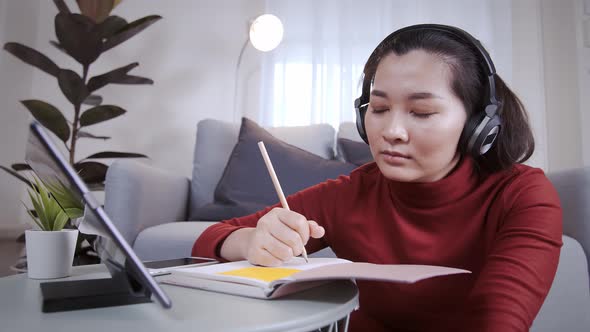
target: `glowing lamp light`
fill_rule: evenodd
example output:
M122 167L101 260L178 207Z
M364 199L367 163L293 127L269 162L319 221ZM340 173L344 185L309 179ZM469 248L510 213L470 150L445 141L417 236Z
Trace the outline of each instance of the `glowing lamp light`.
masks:
M255 48L263 52L271 51L279 45L282 40L284 32L282 23L279 18L271 14L265 14L256 18L250 26L249 35L250 41Z

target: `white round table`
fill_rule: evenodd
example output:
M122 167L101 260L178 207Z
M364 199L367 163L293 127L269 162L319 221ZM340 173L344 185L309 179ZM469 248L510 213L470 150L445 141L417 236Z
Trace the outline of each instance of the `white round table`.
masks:
M173 302L172 309L164 309L156 302L113 307L78 310L66 312L41 313L41 293L39 284L47 280L29 280L26 273L0 278L0 328L4 331L55 331L64 332L71 331L82 332L141 331L286 331L347 331L349 314L358 307L358 290L355 284L349 281L339 281L330 283L276 300L262 300L167 285L161 285ZM104 265L74 267L71 277L57 281L108 277L108 273Z

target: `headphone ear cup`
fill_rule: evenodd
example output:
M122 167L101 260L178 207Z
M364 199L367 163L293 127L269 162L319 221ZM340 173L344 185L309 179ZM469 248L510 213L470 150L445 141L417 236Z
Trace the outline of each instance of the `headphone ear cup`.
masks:
M355 101L356 123L356 127L360 137L362 138L365 143L369 144L368 141L365 128L364 119L365 113L366 115L367 106L361 107L361 98L357 98Z
M488 104L485 112L479 112L470 118L466 124L463 131L460 145L463 153L477 157L485 154L491 149L497 138L500 133L501 125L501 118L496 112L498 105L494 104ZM489 114L494 114L491 116L487 115Z
M474 144L472 148L472 153L477 156L486 154L494 145L500 133L501 129L501 120L499 115L495 114L490 118L486 115L489 120L485 125L485 126L476 139Z
M478 125L482 120L485 115L481 113L477 112L477 113L471 115L467 121L462 132L461 137L459 143L460 150L462 154L472 154L469 148L469 142L473 136L474 132Z

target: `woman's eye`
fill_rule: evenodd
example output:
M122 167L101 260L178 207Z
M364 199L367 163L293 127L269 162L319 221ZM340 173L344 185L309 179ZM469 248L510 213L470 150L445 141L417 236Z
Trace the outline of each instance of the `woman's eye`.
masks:
M372 113L382 113L387 111L389 109L384 108L382 109L372 109Z
M412 111L413 116L417 117L418 118L424 118L422 119L428 118L436 113L420 112L418 112Z

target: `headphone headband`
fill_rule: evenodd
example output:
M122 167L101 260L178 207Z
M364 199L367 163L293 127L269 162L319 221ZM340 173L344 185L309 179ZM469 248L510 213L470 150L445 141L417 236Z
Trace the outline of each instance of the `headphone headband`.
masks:
M478 54L481 55L483 61L486 65L484 66L487 76L491 76L496 74L495 67L488 52L482 45L480 41L464 30L456 27L446 25L434 24L419 24L402 28L392 33L381 42L383 43L407 31L423 30L438 31L444 32L454 36L464 41L471 46L476 49Z
M472 47L477 55L479 55L484 70L489 82L488 86L490 91L489 97L494 101L497 101L495 90L495 81L494 77L496 73L495 66L489 54L483 46L480 41L464 30L452 26L437 24L420 24L416 25L408 26L395 31L382 40L370 56L372 58L379 48L394 38L406 32L411 31L422 30L439 31L453 36L464 42L465 44ZM361 102L368 98L364 98L368 88L369 87L364 85L373 78L364 77L363 82L363 87L361 91Z

